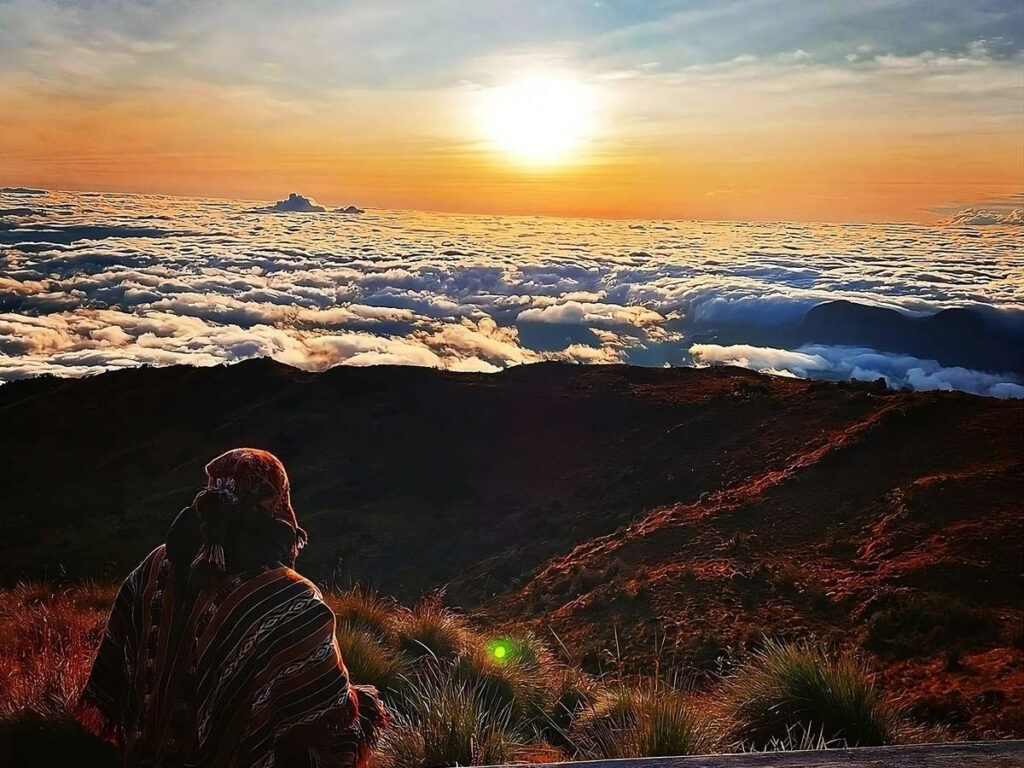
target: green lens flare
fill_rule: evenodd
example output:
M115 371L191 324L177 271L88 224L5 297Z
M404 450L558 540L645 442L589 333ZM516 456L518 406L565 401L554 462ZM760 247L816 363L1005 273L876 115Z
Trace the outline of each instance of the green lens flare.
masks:
M489 645L489 650L493 658L499 661L506 661L510 659L512 655L512 647L510 642L506 639L493 640Z

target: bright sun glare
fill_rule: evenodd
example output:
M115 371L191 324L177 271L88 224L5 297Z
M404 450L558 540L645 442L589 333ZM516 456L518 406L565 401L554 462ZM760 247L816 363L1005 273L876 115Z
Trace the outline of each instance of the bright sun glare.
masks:
M545 73L533 75L486 91L481 110L485 133L495 146L526 165L550 165L565 162L592 130L592 98L588 89L570 76L558 73Z

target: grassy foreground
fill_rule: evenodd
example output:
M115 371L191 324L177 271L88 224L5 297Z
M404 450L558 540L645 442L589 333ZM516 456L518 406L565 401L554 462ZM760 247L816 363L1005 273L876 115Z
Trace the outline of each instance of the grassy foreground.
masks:
M338 641L354 682L376 685L396 718L374 759L374 768L425 768L550 760L702 754L722 751L863 746L913 742L936 736L908 723L898 708L881 697L859 658L808 644L782 644L769 640L733 673L698 693L668 674L639 678L588 675L556 653L557 638L550 644L512 626L505 632L482 634L467 618L430 599L411 609L358 587L324 593L338 617ZM66 587L32 584L0 591L0 753L31 743L36 764L47 764L45 752L74 755L77 765L112 765L113 755L76 728L68 713L86 679L114 590L93 585Z

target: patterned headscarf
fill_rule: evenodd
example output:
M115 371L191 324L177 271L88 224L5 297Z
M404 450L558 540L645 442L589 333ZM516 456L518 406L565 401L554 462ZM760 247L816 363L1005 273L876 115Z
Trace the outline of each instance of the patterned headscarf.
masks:
M286 522L294 528L298 527L296 517L291 504L289 480L283 463L274 455L264 450L249 448L236 448L219 455L205 466L208 489L221 490L233 495L249 508L257 510L269 516Z
M281 461L268 451L249 448L237 448L221 454L206 465L207 485L197 496L192 505L200 519L203 542L193 562L193 566L205 563L222 572L225 568L224 542L231 526L242 526L250 529L261 520L275 520L287 525L294 534L291 555L291 563L308 541L307 533L298 525L291 503L289 478Z

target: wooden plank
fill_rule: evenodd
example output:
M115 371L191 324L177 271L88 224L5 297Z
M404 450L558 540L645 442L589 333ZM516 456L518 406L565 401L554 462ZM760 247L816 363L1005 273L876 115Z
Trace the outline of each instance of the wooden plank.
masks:
M1002 741L826 750L819 751L756 753L683 757L628 759L533 765L528 768L1024 768L1024 741ZM511 766L492 766L489 768L514 768Z

